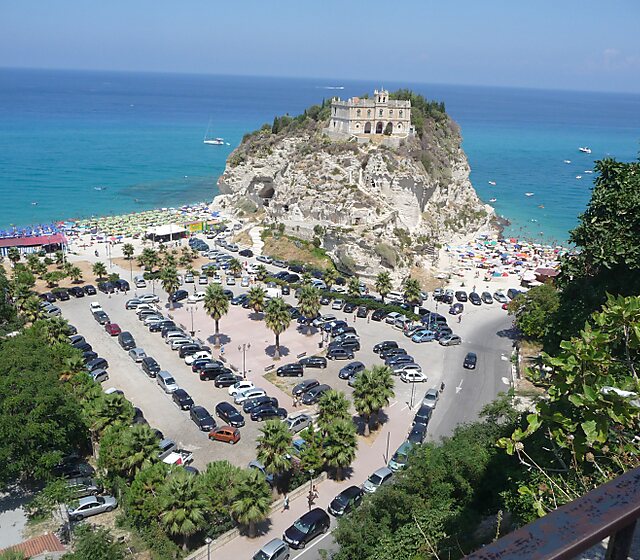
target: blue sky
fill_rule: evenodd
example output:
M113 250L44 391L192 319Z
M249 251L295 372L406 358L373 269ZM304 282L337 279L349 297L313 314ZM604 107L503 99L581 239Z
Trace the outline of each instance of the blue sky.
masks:
M525 3L518 0L390 1L366 0L296 0L107 0L0 0L0 67L23 67L322 77L338 79L367 79L415 82L640 92L640 1L546 0Z

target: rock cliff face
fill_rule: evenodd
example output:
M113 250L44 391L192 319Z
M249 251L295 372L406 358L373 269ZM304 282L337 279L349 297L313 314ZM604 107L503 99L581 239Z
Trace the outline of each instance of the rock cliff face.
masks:
M428 264L436 246L461 232L470 233L487 228L494 211L479 200L469 180L469 165L461 147L458 126L447 118L425 124L422 135L408 138L394 148L386 147L384 137L374 137L367 143L330 141L322 132L322 123L307 120L304 125L275 134L266 129L250 135L231 155L218 184L222 195L218 201L222 206L240 216L255 216L265 223L284 223L287 233L309 239L317 236L339 266L364 276L374 276L384 266L400 275L412 264Z

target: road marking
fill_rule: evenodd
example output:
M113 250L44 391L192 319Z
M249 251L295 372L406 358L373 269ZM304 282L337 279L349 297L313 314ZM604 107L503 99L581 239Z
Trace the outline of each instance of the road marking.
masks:
M312 544L311 545L304 548L297 556L293 557L293 559L291 560L296 560L302 556L303 555L309 550L315 546L325 538L331 535L333 528L330 528L323 536L318 539Z
M390 408L394 406L400 402L397 400L394 401L392 401L388 406L388 408Z
M501 360L504 361L509 361L509 357L508 357L503 354L501 356Z
M509 378L505 377L501 377L501 381L506 385L510 385L510 381Z
M462 387L464 379L465 378L461 379L459 384L456 388L456 394L460 392L462 389Z

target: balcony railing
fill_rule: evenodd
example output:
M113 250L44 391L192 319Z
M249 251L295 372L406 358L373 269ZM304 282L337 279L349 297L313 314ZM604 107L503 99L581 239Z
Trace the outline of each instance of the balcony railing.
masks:
M609 537L606 555L606 560L627 560L629 553L637 520L640 516L640 467L622 475L614 480L595 489L576 500L523 527L508 534L502 538L467 556L467 560L570 560Z

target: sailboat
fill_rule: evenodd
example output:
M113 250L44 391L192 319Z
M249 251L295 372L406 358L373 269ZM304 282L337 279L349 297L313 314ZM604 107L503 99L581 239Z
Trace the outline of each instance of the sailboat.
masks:
M208 126L207 131L204 137L203 142L204 144L213 145L224 145L224 139L219 137L213 138L209 138L210 121Z

